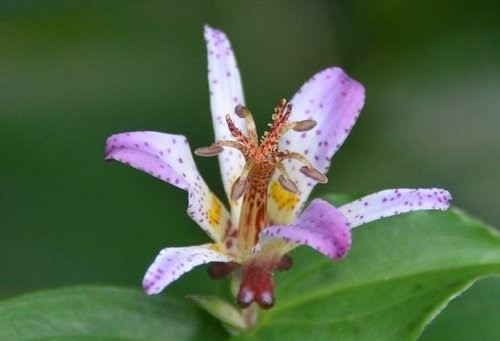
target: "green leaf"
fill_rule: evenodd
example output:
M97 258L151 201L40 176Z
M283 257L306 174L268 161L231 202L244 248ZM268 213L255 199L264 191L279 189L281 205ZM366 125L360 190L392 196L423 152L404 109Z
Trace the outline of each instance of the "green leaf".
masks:
M81 287L42 292L24 295L0 302L0 340L12 341L25 340L142 340L147 341L172 339L179 340L222 339L228 336L217 321L193 306L186 300L158 297L149 297L137 290L103 287Z
M446 310L435 319L426 329L422 335L421 340L427 341L452 340L456 341L477 340L500 340L500 278L496 277L481 280L477 282L468 290L462 295L450 303Z
M261 313L260 321L254 329L241 338L275 340L307 338L312 339L367 340L401 340L416 339L431 320L455 297L467 288L478 278L500 273L500 236L493 229L455 209L444 212L416 212L386 219L359 227L354 230L352 250L345 259L339 262L333 262L308 248L302 247L292 254L295 264L291 271L276 276L276 287L277 304L273 309Z
M259 323L249 333L234 338L239 339L291 340L302 339L379 340L405 340L418 338L428 323L453 299L479 278L500 273L500 237L497 232L458 210L452 210L445 212L417 212L375 222L355 229L353 247L347 258L336 263L307 248L299 248L293 255L295 263L293 270L275 275L277 303L273 309L261 312ZM21 296L0 302L0 340L161 340L172 338L176 340L225 339L229 337L218 322L183 299L149 297L138 291L113 288L84 287L49 291ZM499 312L497 304L500 293L499 279L483 281L470 292L472 298L451 302L449 314L442 314L423 336L427 340L450 339L466 339L475 324L490 329L482 335L495 339L500 333L497 326Z

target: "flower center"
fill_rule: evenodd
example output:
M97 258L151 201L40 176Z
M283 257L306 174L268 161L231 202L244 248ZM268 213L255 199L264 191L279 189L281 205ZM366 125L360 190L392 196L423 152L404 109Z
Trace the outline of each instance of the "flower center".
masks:
M241 152L245 159L246 163L240 176L236 179L231 188L231 199L237 200L243 197L238 230L238 249L242 257L249 255L254 247L258 242L260 231L270 224L267 212L267 202L269 185L276 170L279 170L278 182L284 190L293 193L298 193L298 188L294 181L289 177L283 161L287 159L295 159L303 164L300 170L303 174L321 183L326 183L327 179L325 175L314 168L312 164L300 153L279 149L278 143L283 134L290 130L301 132L312 129L317 123L313 120L308 120L289 122L293 107L283 99L278 103L273 115L269 130L264 133L259 142L256 127L251 113L246 107L239 105L235 108L236 115L245 120L247 135L239 130L227 114L226 120L230 133L236 140L225 140L217 141L209 147L198 148L195 153L201 156L215 156L227 147L236 149Z

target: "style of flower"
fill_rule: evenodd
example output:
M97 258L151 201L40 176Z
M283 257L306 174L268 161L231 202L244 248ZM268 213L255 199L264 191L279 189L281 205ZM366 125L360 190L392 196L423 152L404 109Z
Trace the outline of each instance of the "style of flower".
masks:
M364 87L338 68L332 67L318 73L305 83L290 101L281 100L274 111L270 128L259 140L251 113L245 106L239 71L229 42L224 33L206 25L205 32L208 54L210 102L216 142L194 151L199 156L218 156L224 188L228 198L230 210L212 193L196 168L187 140L184 136L147 131L122 133L110 136L106 145L106 160L117 160L154 176L188 192L188 214L212 239L213 243L184 247L167 247L160 252L145 274L143 286L146 293L154 295L198 265L210 263L209 274L214 278L224 277L236 268L241 268L241 278L237 301L241 307L247 307L255 301L261 308L271 308L275 303L273 277L273 271L289 269L292 263L287 253L300 244L307 245L334 260L344 257L351 246L351 229L375 220L416 210L446 210L452 198L447 191L440 189L391 189L372 194L337 208L323 200L315 199L302 211L310 193L316 184L327 182L326 174L332 157L344 141L354 124L364 103Z

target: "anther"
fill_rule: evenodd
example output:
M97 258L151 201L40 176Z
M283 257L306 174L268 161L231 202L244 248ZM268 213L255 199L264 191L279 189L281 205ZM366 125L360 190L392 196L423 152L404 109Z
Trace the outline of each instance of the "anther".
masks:
M315 127L317 123L315 120L304 120L302 121L292 122L291 125L292 125L292 129L297 132L304 132L309 130Z
M242 197L245 191L248 184L248 180L246 176L241 175L234 183L231 189L231 199L233 200L237 200Z
M234 110L236 115L241 118L243 118L247 115L251 113L250 112L247 107L244 106L240 104L236 106Z
M300 168L300 172L312 179L315 180L320 183L327 183L328 180L326 176L322 173L315 169L315 168L307 166L304 166Z
M298 193L298 188L296 184L286 176L285 177L282 173L278 178L278 181L283 188L284 189L289 192L294 193Z
M214 145L210 146L197 148L194 152L195 154L199 156L208 157L215 156L219 154L223 151L223 148L221 146L217 145Z
M245 119L245 121L248 137L251 143L256 145L257 144L258 144L257 132L254 120L252 115L249 109L241 104L240 104L235 107L235 114L239 117Z
M278 181L282 187L284 189L289 192L294 193L298 193L298 188L295 183L295 182L290 179L286 168L283 164L283 163L280 162L276 164L277 169L281 172L281 174L278 178Z
M250 171L250 167L248 163L246 163L240 175L233 184L231 188L231 199L233 200L237 200L243 196L248 185L248 175Z

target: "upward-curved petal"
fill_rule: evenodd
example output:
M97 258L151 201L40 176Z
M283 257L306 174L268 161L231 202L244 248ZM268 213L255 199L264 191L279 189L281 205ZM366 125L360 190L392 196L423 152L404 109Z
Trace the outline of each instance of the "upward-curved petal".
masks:
M351 78L340 68L335 67L324 70L316 74L303 85L290 101L293 105L290 121L313 120L318 123L312 130L305 132L288 131L281 139L279 146L282 150L289 150L303 154L313 165L316 169L323 173L328 171L331 158L340 147L353 127L364 104L365 94L363 86ZM287 167L290 178L295 181L299 189L298 203L293 208L291 214L295 217L315 185L315 181L303 175L300 171L301 165L294 160L288 160Z
M106 144L106 160L114 159L138 169L169 183L188 192L188 215L219 245L223 248L228 248L224 251L232 252L236 243L231 240L231 236L235 234L235 228L225 207L209 189L196 168L187 140L184 136L147 131L116 134L109 137Z
M234 110L235 106L239 104L244 105L244 97L239 70L237 64L230 42L224 32L205 25L204 34L207 46L208 58L208 76L210 95L210 102L212 115L212 119L215 135L215 140L226 140L233 139L226 124L225 116L230 115L234 123L241 131L246 133L246 128L242 119L235 115ZM240 174L245 164L243 156L238 152L234 150L224 150L219 156L220 169L224 188L231 206L232 215L236 218L239 214L241 200L235 201L230 199L231 186Z

